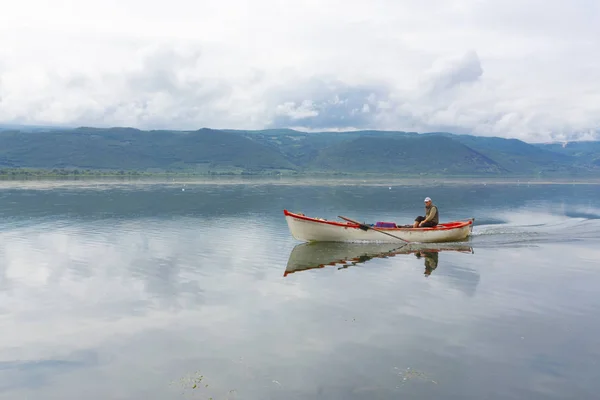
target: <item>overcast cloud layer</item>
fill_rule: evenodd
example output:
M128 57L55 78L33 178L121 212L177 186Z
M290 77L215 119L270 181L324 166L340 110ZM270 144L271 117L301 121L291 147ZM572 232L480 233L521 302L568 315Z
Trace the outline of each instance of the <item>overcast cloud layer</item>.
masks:
M285 0L173 0L167 1L145 0L23 0L3 3L0 15L0 123L56 124L184 129L293 127L308 130L377 129L423 131L436 130L520 138L529 141L600 138L600 3L596 0L444 0L414 1L392 0L306 0L293 2Z

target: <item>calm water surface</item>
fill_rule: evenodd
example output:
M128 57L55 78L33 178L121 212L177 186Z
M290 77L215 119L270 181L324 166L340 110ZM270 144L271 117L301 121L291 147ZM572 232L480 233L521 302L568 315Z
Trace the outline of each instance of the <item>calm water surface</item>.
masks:
M247 181L243 182L100 183L96 182L56 183L3 182L0 186L0 399L260 399L593 399L600 390L600 186L589 184L405 184L381 185L285 184ZM440 209L442 220L476 217L474 236L467 242L414 249L391 245L303 245L291 237L282 213L283 208L337 221L338 214L368 222L391 221L406 224L423 213L423 197L430 196Z

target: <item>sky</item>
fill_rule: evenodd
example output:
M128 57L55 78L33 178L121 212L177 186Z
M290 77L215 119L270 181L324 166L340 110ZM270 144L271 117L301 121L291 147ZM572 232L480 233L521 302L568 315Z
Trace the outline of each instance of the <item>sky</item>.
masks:
M0 17L0 123L106 126L128 126L144 129L234 129L292 128L308 131L374 129L424 132L439 131L516 138L531 142L600 139L600 2L593 0L409 0L303 0L293 1L275 0L143 0L4 0Z

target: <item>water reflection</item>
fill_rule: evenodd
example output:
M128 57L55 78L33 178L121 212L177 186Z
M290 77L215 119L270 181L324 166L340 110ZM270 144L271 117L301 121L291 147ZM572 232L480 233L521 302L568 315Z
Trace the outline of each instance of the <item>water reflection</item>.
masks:
M0 398L106 399L115 397L136 399L225 398L232 388L243 398L322 399L402 398L494 399L593 398L600 388L596 376L600 336L599 270L600 207L600 187L515 188L505 187L409 187L402 190L373 187L303 187L301 197L293 186L201 186L150 185L97 189L77 187L48 190L0 189L0 331ZM316 243L296 245L279 210L289 205L317 216L359 215L363 218L411 218L424 190L444 201L445 216L482 215L469 242L425 245ZM181 394L180 387L169 383L200 369L210 387ZM438 384L415 377L404 381L410 371L422 371ZM317 269L285 278L280 275L285 274Z
M285 271L284 277L291 273L337 265L339 269L347 268L359 264L363 264L375 258L385 258L397 256L414 254L417 259L423 259L425 269L424 276L429 276L439 266L439 252L449 251L473 254L473 247L463 244L416 244L378 243L350 243L317 242L313 243L303 243L296 246L291 251Z

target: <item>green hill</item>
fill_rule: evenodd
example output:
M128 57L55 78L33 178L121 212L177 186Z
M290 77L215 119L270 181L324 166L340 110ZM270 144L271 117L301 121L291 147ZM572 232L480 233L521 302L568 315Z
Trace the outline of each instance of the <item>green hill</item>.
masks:
M141 130L129 128L27 128L12 127L0 130L0 169L2 173L21 171L26 168L43 169L161 172L165 171L199 173L363 173L377 174L386 173L411 175L558 176L600 176L600 142L557 144L530 144L519 140L494 137L481 137L440 132L423 133L368 130L347 132L304 132L288 129L250 130L224 130L202 129L194 131Z
M14 131L0 132L0 167L20 168L67 168L133 170L169 169L174 170L206 170L212 168L236 168L249 171L272 169L294 169L295 165L288 160L277 150L235 134L209 129L187 132L161 131L144 131L128 128L99 129L95 128L76 128L78 129L44 132L26 132Z
M600 167L600 141L581 141L579 142L557 143L550 143L538 144L537 147L561 155L566 155L572 157L577 165L592 167Z
M566 154L557 154L531 144L515 139L507 139L496 137L481 137L466 135L452 135L453 138L463 144L493 159L507 171L516 174L538 173L543 172L574 172L575 158Z
M506 171L493 160L448 137L419 136L411 137L402 136L398 137L371 137L363 136L320 151L318 155L308 166L309 170L381 173L443 174L498 174Z
M415 137L418 134L414 133L369 130L342 132L313 132L309 133L288 129L268 129L270 130L247 131L227 131L237 133L243 135L248 138L271 147L279 149L288 159L300 167L305 167L312 163L323 150L334 147L353 140L364 137L372 138L383 137L397 138L407 136Z

